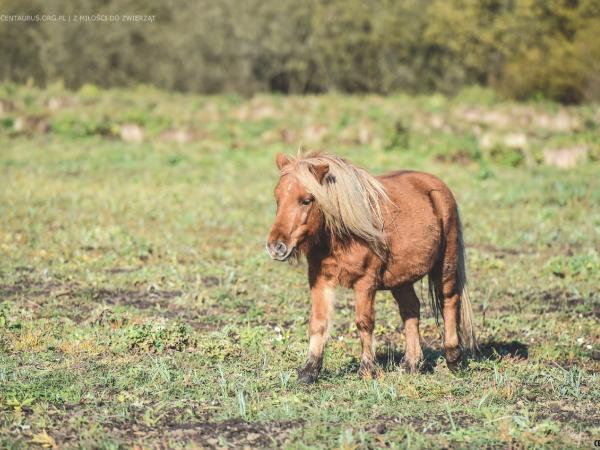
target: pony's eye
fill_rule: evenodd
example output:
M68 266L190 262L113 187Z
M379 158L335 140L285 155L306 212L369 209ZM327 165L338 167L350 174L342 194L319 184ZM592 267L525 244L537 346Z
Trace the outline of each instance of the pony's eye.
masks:
M305 206L306 206L312 203L313 199L314 198L305 198L301 200L301 204Z

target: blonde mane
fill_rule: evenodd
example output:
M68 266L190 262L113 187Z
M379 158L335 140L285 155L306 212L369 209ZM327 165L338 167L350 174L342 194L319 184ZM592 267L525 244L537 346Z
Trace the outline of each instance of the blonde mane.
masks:
M316 202L324 216L326 225L331 232L340 238L357 237L365 241L376 253L381 254L387 251L387 243L383 230L382 206L391 202L382 184L365 170L354 165L339 157L324 153L309 153L291 159L290 163L284 167L282 173L293 173L299 181L314 197ZM312 168L321 165L327 165L329 169L321 183L317 179Z

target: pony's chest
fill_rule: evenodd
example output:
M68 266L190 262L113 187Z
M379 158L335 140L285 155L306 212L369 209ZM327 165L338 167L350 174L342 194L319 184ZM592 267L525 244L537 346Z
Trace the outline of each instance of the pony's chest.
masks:
M354 248L350 247L342 252L337 252L325 262L324 267L329 278L333 278L340 286L348 288L353 288L356 282L365 278L375 280L380 267L381 262L369 251L360 247Z

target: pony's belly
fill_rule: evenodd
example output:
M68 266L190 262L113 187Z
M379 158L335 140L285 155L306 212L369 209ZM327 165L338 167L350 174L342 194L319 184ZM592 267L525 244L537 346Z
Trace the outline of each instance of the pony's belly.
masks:
M390 259L382 277L383 289L390 289L396 286L415 282L422 278L430 272L435 264L439 252L440 244L440 240L435 233L430 233L427 239L413 239L409 241L404 241L402 245L393 245Z
M383 276L381 289L391 289L397 286L415 282L427 275L433 264L410 264L410 265L398 263L387 268Z

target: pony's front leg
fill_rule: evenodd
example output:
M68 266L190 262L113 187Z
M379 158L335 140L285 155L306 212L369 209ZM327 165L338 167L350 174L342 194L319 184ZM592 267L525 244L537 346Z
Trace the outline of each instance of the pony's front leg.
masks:
M374 309L375 289L370 285L363 285L359 284L355 286L355 317L356 325L360 333L362 349L361 361L359 371L359 376L365 378L370 378L375 377L377 373L375 362L375 342L373 336L375 318Z
M322 368L324 350L326 342L329 336L329 332L332 324L333 308L335 292L333 287L327 283L325 279L318 279L311 285L311 298L312 300L311 313L309 324L309 347L307 360L303 367L298 371L298 381L306 383L311 383L315 382Z

